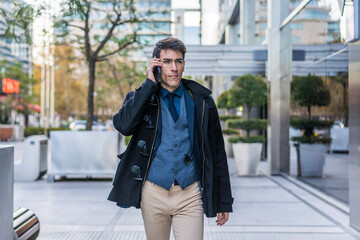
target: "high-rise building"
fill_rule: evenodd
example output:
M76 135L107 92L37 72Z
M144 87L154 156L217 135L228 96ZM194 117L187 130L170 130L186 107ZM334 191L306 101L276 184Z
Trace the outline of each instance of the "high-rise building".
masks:
M6 21L2 15L0 15L0 60L6 60L10 64L14 64L20 62L25 72L32 76L33 65L32 67L32 53L31 55L32 50L30 45L25 42L24 38L18 39L18 42L5 36L5 31L7 26ZM12 6L12 1L0 1L0 8L4 9L6 13L7 12L11 12ZM23 30L17 27L15 32L19 36L23 34Z
M294 19L289 26L292 30L292 44L318 44L335 43L341 41L340 26L340 19L331 19L330 14L329 15L331 8L322 1L316 0L311 0L303 10ZM240 26L241 16L241 3L248 1L236 0L219 0L219 32L218 34L220 43L227 44L237 44L241 43L241 37L245 34L246 28L243 31ZM267 17L267 0L255 0L255 5L253 9L255 17L255 29L253 37L253 43L257 43L261 44L266 43ZM301 0L289 0L289 5L290 11L296 8L301 2Z

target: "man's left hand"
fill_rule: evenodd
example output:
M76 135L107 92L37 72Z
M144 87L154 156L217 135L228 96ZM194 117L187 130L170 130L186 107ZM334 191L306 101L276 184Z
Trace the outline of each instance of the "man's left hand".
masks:
M217 219L216 221L217 225L221 226L225 224L228 220L229 216L229 213L227 212L221 212L223 213L218 213L217 215Z

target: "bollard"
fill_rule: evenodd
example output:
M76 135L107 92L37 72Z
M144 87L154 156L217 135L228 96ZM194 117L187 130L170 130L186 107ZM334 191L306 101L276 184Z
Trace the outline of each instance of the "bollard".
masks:
M40 225L39 221L37 217L33 212L28 209L24 208L17 208L13 213L13 220L14 238L15 240L19 239L24 240L34 240L38 237L40 230Z
M14 159L14 146L0 146L0 240L6 240L13 239L13 228L12 224L13 220L13 185L14 169L13 165Z
M15 162L15 181L33 181L39 178L44 175L47 171L48 142L48 138L43 135L33 135L35 136L30 136L25 140L24 144L24 148L22 157L21 162Z

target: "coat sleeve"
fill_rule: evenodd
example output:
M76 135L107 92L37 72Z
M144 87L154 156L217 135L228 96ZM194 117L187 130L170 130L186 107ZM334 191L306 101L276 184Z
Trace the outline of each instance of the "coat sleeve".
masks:
M227 161L227 158L224 145L224 141L222 132L218 112L215 106L215 120L214 118L215 124L216 147L215 166L215 176L217 180L218 192L218 201L217 212L232 212L232 205L234 200L231 193L231 188L229 172Z
M144 111L148 105L151 97L153 95L157 92L158 88L157 84L155 84L151 79L146 79L143 84L134 91L128 93L121 108L118 113L113 116L113 122L115 129L119 131L122 135L128 136L132 135L136 129L138 125L142 120Z

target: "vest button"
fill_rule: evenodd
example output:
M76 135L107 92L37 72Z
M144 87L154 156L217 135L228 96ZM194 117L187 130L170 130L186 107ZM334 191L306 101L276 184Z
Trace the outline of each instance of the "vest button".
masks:
M174 144L174 147L177 147L177 144Z

